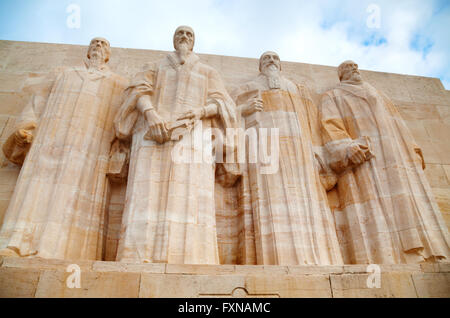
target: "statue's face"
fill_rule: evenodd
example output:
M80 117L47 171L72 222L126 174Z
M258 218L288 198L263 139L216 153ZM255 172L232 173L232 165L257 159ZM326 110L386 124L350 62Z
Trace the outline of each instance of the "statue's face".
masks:
M90 45L88 51L88 58L98 57L102 59L106 62L109 60L110 54L110 45L108 41L106 39L102 38L95 38L91 40Z
M260 61L260 71L264 73L267 70L273 68L271 69L276 69L281 72L281 62L279 57L277 53L271 52L266 52L261 56Z
M360 72L358 68L358 64L352 61L347 62L341 66L341 81L355 81L357 82L362 80L362 78Z
M176 31L174 35L174 46L177 51L181 45L186 45L191 51L193 50L194 42L194 34L193 30L189 27L179 27Z

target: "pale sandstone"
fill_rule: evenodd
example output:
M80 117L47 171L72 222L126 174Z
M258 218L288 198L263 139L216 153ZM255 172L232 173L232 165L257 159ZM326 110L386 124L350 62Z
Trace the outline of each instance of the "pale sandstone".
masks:
M56 70L47 76L41 76L34 74L27 85L37 89L17 119L13 130L2 148L6 157L12 162L23 166L0 231L0 253L7 253L13 249L17 255L24 256L33 255L48 258L92 260L102 258L103 252L104 223L108 188L108 182L106 178L111 144L114 136L113 127L113 119L121 100L121 95L127 80L110 71L107 65L110 53L107 40L95 37L90 44L85 65L81 67L70 67L60 70Z
M444 166L445 165L428 164L425 170L425 174L432 188L448 188L450 185Z
M336 274L343 273L345 268L349 267L347 266L341 266L331 265L327 266L307 265L303 265L301 266L288 266L288 273L291 275L309 275L328 274L332 274L330 273Z
M333 297L338 298L385 298L389 297L416 298L417 296L411 276L409 273L381 273L380 288L369 288L367 282L370 274L358 274L330 275Z
M19 92L21 89L27 77L27 73L19 72L18 73L14 72L9 72L4 71L0 72L0 93L10 93Z
M233 94L238 110L242 117L241 128L254 131L258 136L263 129L279 129L279 155L276 170L267 173L268 167L260 161L248 163L248 176L253 212L257 265L320 265L343 264L342 258L331 211L325 199L326 193L316 170L325 160L315 148L321 145L317 111L308 88L295 84L284 76L279 56L274 52L269 51L260 56L259 75L243 85ZM250 148L247 155L250 159Z
M450 298L450 273L418 273L416 274L412 274L412 277L418 297L425 298Z
M35 297L38 298L124 298L138 298L139 292L140 274L136 273L106 272L85 272L81 271L81 275L80 288L68 288L66 283L71 273L59 271L44 270L41 274L37 287Z
M93 261L67 260L49 259L45 259L37 257L31 258L9 257L5 257L2 266L4 268L18 268L29 269L52 270L58 270L62 271L66 270L69 265L74 264L78 265L82 271L91 271L93 267Z
M255 295L260 294L264 294L268 295L273 294L278 295L283 298L327 298L332 297L330 286L329 275L309 275L303 276L283 275L270 277L270 275L250 275L246 277L245 284L245 288L249 294Z
M231 295L235 288L245 288L245 277L241 276L225 276L207 275L203 276L193 275L180 275L176 274L170 275L142 274L140 288L140 293L139 297L145 298L156 297L181 298L202 297L211 297L223 295Z
M97 261L93 263L93 271L100 272L122 272L145 273L165 273L167 264L132 264L117 262L105 262Z
M236 274L249 274L256 273L254 274L275 275L279 275L288 274L289 272L288 266L263 265L236 265L235 270Z
M212 275L225 275L229 274L234 273L235 269L235 265L187 265L171 264L167 264L165 268L165 274L186 274L193 275L191 274Z
M202 135L206 129L216 127L223 133L229 128L237 128L237 120L234 103L226 90L219 73L213 68L203 63L193 51L195 37L194 32L190 27L182 26L175 31L173 39L175 52L170 53L158 64L153 63L146 66L135 76L126 92L123 103L114 121L116 136L123 141L132 137L127 195L123 215L123 220L116 260L124 262L150 262L176 264L220 264L217 237L214 193L215 171L225 171L225 175L236 181L239 176L238 165L217 163L211 157L211 162L204 160L196 160L191 157L202 153L197 145L193 144L192 137L198 134ZM171 155L182 152L188 155L188 159L175 158ZM205 146L213 146L212 136L204 140ZM184 124L177 129L183 135L180 142L176 134L177 124ZM227 148L226 152L234 153L235 147Z
M355 62L346 60L338 68L338 76L341 83L323 95L320 110L323 141L328 152L327 162L338 176L337 188L342 210L346 216L348 228L343 235L351 253L350 263L359 264L413 264L428 260L448 259L450 239L447 226L432 193L431 188L424 174L425 164L423 154L391 100L385 95L363 80ZM422 81L432 86L435 81ZM441 152L441 162L445 152ZM438 137L429 132L431 137Z
M396 74L362 71L368 82L388 95L399 107L402 117L410 119L406 122L423 151L425 160L430 170L425 172L433 185L441 185L433 190L448 225L450 225L450 206L448 202L450 194L439 171L443 166L448 178L450 165L436 166L445 163L450 164L447 136L440 131L446 131L447 126L433 127L436 114L433 104L440 104L436 107L443 124L448 125L448 111L450 104L450 93L443 90L434 79L419 80L415 77L409 77ZM27 88L36 81L41 71L43 76L55 67L79 64L80 56L84 54L86 47L79 46L0 41L0 76L3 80L0 85L6 92L0 92L0 118L8 118L7 123L0 138L2 144L14 128L15 118L9 116L20 113L26 99L31 95ZM312 99L317 102L319 94L335 86L338 82L334 67L283 62L283 70L287 77L299 83L307 82L312 90ZM217 69L229 90L233 89L257 76L258 61L254 59L200 55L201 60ZM254 258L235 255L246 249L252 253L251 245L254 241L251 231L244 233L242 228L237 229L218 230L220 261L227 262L250 263ZM109 64L119 74L132 77L147 63L160 60L166 56L168 52L125 49L113 49L113 56ZM107 242L109 259L115 259L124 199L123 193L111 195L110 221L111 237ZM295 272L299 274L303 272L314 274L314 268L308 269L302 266L273 268L236 266L233 276L237 277L241 274L258 273L272 276ZM12 193L12 183L19 170L8 162L6 170L0 170L2 176L0 187L0 225L2 217ZM165 265L157 264L117 264L100 262L93 265L98 271L113 272L132 271L136 273L155 270L159 272ZM227 211L230 217L220 225L221 229L239 224L244 215L229 210L233 203L227 207L224 200L220 216L226 219ZM384 264L381 271L417 271L417 266L393 267ZM228 289L218 296L249 293L242 284L237 284L235 291ZM358 268L344 266L344 272L365 273L366 268L364 264ZM448 270L448 263L440 264L432 272ZM63 269L64 264L58 265L51 262L48 268ZM189 269L186 276L192 276L203 271ZM228 194L227 198L232 198L234 194L226 190L216 195ZM329 269L317 267L317 272L326 274ZM434 284L434 280L428 278L427 282ZM235 230L242 234L237 238ZM179 267L177 271L182 274L183 269ZM213 275L215 270L206 270ZM226 278L226 269L221 275ZM36 263L30 267L39 268ZM23 268L27 267L27 263L22 263ZM47 56L41 52L51 52ZM422 90L423 96L418 96ZM338 269L332 269L333 274ZM210 291L214 292L214 285Z
M436 108L440 116L440 117L443 121L445 123L448 125L450 125L450 105L446 106L437 105Z
M35 293L37 288L38 283L40 274L40 270L36 269L5 268L1 267L0 270L0 298L30 298L35 297Z
M23 108L26 100L30 97L28 96L24 96L24 94L20 93L0 93L0 105L2 105L1 112L3 114L6 116L14 116L18 115Z

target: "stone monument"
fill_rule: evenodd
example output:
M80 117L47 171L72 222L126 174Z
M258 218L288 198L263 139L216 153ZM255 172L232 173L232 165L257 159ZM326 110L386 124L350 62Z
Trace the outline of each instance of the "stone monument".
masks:
M265 52L260 60L193 53L195 35L190 27L179 27L174 34L175 52L110 48L106 39L96 38L89 44L86 65L80 63L87 47L67 45L0 41L0 143L4 146L0 158L0 297L450 297L448 231L450 208L450 148L447 139L450 134L450 96L438 79L357 70L355 62L344 62L338 69L339 81L334 67L280 61L277 53ZM278 169L262 175L266 162L250 162L251 148L246 147L245 162L220 160L220 155L239 159L239 144L228 138L227 130L254 128L259 138L262 129L277 129L279 149ZM80 286L70 283L78 276Z

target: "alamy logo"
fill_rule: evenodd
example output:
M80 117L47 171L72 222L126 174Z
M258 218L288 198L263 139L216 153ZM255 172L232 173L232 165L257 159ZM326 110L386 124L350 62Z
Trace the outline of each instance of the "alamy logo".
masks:
M171 154L173 162L177 164L186 163L258 163L260 167L260 174L274 174L278 172L279 166L279 128L261 128L257 129L253 127L246 130L239 128L230 128L226 129L225 137L220 129L212 128L203 129L201 120L195 126L191 134L185 134L181 140L175 144Z

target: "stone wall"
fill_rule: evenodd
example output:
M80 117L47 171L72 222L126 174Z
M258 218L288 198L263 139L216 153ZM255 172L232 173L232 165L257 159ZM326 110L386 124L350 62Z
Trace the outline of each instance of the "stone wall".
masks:
M76 262L80 269L80 288L68 288L66 282L72 273L65 270L72 263L68 261L0 257L0 298L11 297L61 298L82 297L86 298L97 297L105 298L109 297L122 298L129 297L156 298L189 298L194 297L225 298L280 298L368 298L405 297L409 298L450 297L450 264L381 265L380 285L369 288L367 283L369 276L366 265L325 266L297 266L203 265L145 264L129 264L116 262L86 261Z
M450 136L450 92L444 89L439 79L366 71L361 71L363 77L374 86L384 92L394 101L416 140L422 148L427 166L426 174L448 226L450 224L450 144L447 140ZM80 65L88 49L83 46L4 41L0 41L0 145L4 142L13 130L16 118L45 74L58 67ZM242 258L252 259L252 255L244 255L246 236L252 233L243 233L242 222L245 212L234 209L237 194L218 187L216 191L219 245L222 264L243 264ZM297 82L305 84L312 90L315 101L319 100L320 94L338 84L336 68L332 67L299 63L283 62L282 69L286 76ZM230 92L240 84L255 76L258 72L258 59L253 59L199 54L201 59L218 70L223 77ZM147 63L161 59L168 52L113 48L110 66L115 72L130 78ZM112 186L109 210L109 222L105 260L114 260L116 251L125 194L125 187ZM0 224L1 224L19 173L19 168L8 162L0 153Z

